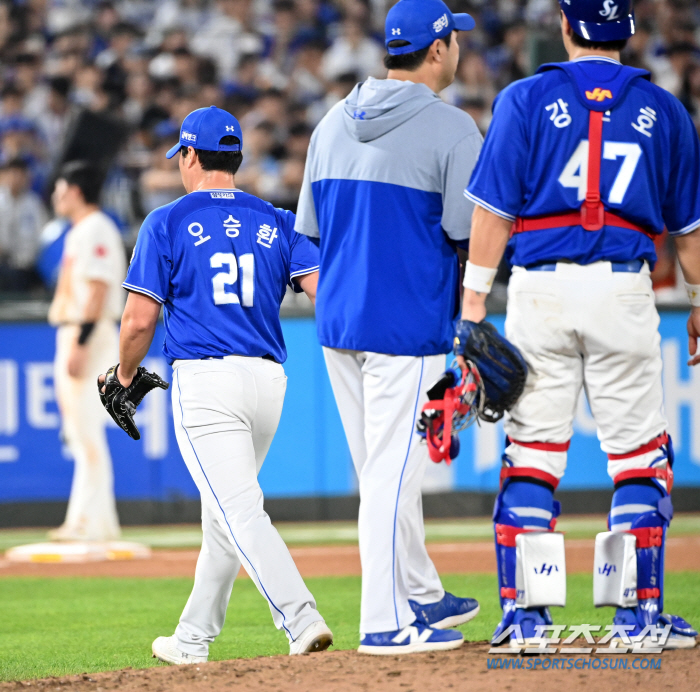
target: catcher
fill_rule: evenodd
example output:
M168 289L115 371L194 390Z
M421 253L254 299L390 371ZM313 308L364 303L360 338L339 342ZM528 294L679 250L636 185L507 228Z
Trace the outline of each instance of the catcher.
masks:
M663 648L694 648L697 632L681 617L664 614L664 543L672 515L673 450L663 409L659 323L649 274L656 260L654 240L666 227L673 238L692 306L688 323L690 366L699 363L700 303L700 147L694 125L678 99L649 82L649 72L621 65L620 52L634 31L634 18L629 0L560 0L562 37L571 62L543 65L535 76L513 83L498 96L484 147L465 194L475 203L457 353L463 355L464 335L477 330L486 314L485 301L504 249L514 270L508 288L506 335L520 349L530 368L524 392L504 424L508 438L494 514L502 620L494 635L494 645L511 635L511 647L527 646L552 622L548 606L566 604L564 534L553 532L560 507L553 495L565 471L577 400L584 387L614 487L608 528L595 539L594 605L617 607L613 622L646 646L659 628L666 631Z

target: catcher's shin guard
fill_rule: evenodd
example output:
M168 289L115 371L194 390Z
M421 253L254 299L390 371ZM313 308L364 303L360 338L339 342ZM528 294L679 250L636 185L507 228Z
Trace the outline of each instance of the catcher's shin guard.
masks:
M608 522L610 531L597 536L594 575L594 602L596 606L611 605L617 606L614 622L621 625L633 625L630 636L640 635L650 626L664 627L670 624L671 634L667 648L693 645L697 633L682 617L663 614L664 580L664 558L666 531L674 514L671 499L673 450L670 438L664 434L655 440L658 455L648 467L622 471L614 477L615 490ZM649 454L649 444L643 447L643 454ZM636 455L619 455L630 458Z
M492 637L493 644L505 643L506 633L512 626L518 626L525 640L538 636L537 626L553 623L547 606L565 604L565 566L562 534L552 532L561 506L552 496L558 480L551 476L545 482L543 474L535 469L520 469L517 477L505 477L494 507L495 543L497 560L499 593L503 616ZM532 471L532 475L519 475L528 470Z

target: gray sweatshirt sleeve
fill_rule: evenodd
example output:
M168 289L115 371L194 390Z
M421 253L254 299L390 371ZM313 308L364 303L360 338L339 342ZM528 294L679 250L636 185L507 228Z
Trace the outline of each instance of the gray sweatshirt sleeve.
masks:
M481 134L477 131L466 136L450 149L445 160L443 171L443 187L442 191L443 203L442 228L450 238L457 241L466 239L470 236L472 214L474 205L464 194L477 160L483 141Z
M303 181L299 197L296 215L295 230L300 233L313 238L319 238L320 236L316 212L311 183L312 181L311 171L315 164L315 136L312 136L307 156Z

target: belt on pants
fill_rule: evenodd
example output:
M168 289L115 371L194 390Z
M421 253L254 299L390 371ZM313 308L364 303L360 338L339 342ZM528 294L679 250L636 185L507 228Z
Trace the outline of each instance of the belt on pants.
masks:
M644 260L633 260L626 262L610 262L612 272L639 273L645 264ZM548 262L531 265L524 267L527 271L555 271L557 267L557 262Z
M271 361L277 363L279 362L270 354L266 354L260 357L262 358L262 359ZM227 356L209 356L202 358L202 360L219 359L223 359ZM233 355L237 355L235 354L230 354Z

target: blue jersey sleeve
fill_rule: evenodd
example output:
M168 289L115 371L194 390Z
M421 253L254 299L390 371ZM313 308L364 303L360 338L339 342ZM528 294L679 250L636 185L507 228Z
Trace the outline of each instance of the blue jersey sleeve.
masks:
M469 184L464 194L471 201L508 220L513 220L519 213L525 202L524 179L521 172L527 169L528 149L527 123L530 118L526 104L528 91L520 81L502 91L494 103L494 114L485 139L484 144Z
M130 291L141 293L150 297L162 304L166 301L169 293L171 271L172 267L172 254L169 240L167 236L165 225L167 217L167 209L159 208L150 213L144 221L140 230L123 287Z
M294 279L319 270L320 256L318 247L306 236L294 230L295 220L295 215L290 212L284 212L289 231L290 245L290 286L297 292L302 292L302 290Z
M674 99L677 112L674 122L675 144L671 149L672 164L670 168L671 176L669 181L667 198L663 201L662 215L670 235L683 235L692 231L700 225L700 145L697 132L688 113L682 105Z

